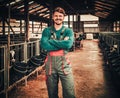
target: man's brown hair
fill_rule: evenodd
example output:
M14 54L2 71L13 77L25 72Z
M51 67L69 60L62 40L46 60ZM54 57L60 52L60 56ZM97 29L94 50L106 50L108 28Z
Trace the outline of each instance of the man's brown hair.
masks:
M53 14L56 12L62 13L65 17L65 14L66 16L65 11L64 9L60 7L56 7L53 12Z

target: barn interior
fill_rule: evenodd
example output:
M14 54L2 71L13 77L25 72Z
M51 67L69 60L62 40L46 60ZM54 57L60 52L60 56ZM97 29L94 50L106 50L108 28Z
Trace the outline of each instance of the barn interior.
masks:
M86 40L93 41L94 39L97 40L99 48L100 49L103 56L104 65L110 70L112 70L118 89L120 88L120 63L119 65L120 59L120 0L0 0L0 60L0 95L6 97L4 98L8 98L8 92L12 90L18 83L24 80L25 80L25 84L27 82L27 78L31 76L31 75L35 73L39 74L39 71L41 71L41 67L44 63L45 58L46 56L46 52L40 49L40 45L39 44L42 33L45 27L53 25L52 16L53 9L59 6L65 9L67 19L64 21L64 25L65 25L73 30L75 34L75 42L73 46L70 50L70 52L74 52L81 49L83 44L83 48ZM30 60L31 60L35 59L32 57L38 57L39 59L39 55L43 56L41 61L38 65L32 66ZM82 19L81 15L90 15L94 16L98 18L98 20L91 20L87 21ZM22 73L20 74L17 73L16 75L12 74L15 73L12 71L18 71L18 69L21 71L22 70ZM79 39L78 35L82 35L82 41L80 40ZM20 66L24 66L24 68L20 69L17 67ZM98 25L93 27L84 25L92 25ZM88 97L80 97L83 98L94 98L94 97L90 97L86 96ZM29 64L29 69L27 69L27 68ZM105 98L106 97L99 97L101 98ZM15 64L12 63L15 62Z

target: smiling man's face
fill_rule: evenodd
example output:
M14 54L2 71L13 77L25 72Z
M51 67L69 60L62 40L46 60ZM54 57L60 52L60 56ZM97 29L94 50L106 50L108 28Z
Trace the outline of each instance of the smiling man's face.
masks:
M64 19L64 14L59 12L54 12L53 16L52 17L54 21L55 24L57 25L61 25Z

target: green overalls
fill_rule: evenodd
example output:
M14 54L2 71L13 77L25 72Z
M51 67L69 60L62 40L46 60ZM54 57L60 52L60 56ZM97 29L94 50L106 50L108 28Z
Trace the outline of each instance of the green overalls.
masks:
M45 67L47 79L46 78L46 83L48 91L49 98L59 98L58 95L58 86L59 78L60 78L62 85L63 94L63 98L75 98L74 88L74 84L72 72L71 68L70 63L66 56L67 50L72 46L73 42L73 38L74 38L72 30L63 26L60 30L56 31L53 27L49 27L45 29L44 30L42 34L41 43L41 47L46 50L48 51L47 59L46 61L46 65Z

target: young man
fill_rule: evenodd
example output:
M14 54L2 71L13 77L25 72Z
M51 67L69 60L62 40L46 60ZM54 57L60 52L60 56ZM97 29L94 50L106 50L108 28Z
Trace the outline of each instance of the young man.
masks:
M49 27L44 29L42 33L41 44L41 48L47 51L48 52L47 57L45 69L46 71L46 78L47 76L46 83L48 91L49 98L59 98L58 95L58 85L59 79L61 80L63 93L63 98L75 98L74 87L74 83L73 79L72 70L70 64L70 63L67 58L66 55L69 50L73 44L74 39L74 35L72 30L69 28L65 28L67 27L63 26L63 22L65 15L65 11L61 7L57 7L53 12L53 16L52 17L54 24L53 26Z

